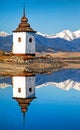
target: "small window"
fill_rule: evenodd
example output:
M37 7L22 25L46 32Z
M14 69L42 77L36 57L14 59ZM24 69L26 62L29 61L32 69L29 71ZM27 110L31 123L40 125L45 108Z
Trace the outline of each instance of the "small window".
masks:
M20 93L21 92L21 88L18 88L18 92Z
M19 42L21 42L21 38L19 36L18 41Z
M29 42L32 42L32 38L29 38Z
M32 92L32 88L29 88L29 92Z

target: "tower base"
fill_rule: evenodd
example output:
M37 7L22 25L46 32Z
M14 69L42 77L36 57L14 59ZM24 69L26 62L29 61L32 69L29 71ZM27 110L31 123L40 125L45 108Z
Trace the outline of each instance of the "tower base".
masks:
M27 59L31 59L35 57L35 54L16 54L12 53L12 55L18 57L22 57L25 61Z

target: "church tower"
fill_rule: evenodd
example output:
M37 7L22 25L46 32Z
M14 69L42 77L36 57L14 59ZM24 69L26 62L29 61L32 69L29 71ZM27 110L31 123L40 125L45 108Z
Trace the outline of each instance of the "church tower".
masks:
M36 33L36 31L35 31L31 28L29 22L28 24L28 20L26 16L25 15L25 7L24 5L23 13L23 17L21 19L21 23L19 24L17 29L13 31L13 42L12 53L15 55L28 55L35 56L35 42L34 33Z

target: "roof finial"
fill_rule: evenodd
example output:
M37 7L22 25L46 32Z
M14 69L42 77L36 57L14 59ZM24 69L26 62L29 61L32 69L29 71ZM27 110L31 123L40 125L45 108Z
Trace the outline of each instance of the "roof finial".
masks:
M24 18L25 16L25 4L24 2L23 14Z

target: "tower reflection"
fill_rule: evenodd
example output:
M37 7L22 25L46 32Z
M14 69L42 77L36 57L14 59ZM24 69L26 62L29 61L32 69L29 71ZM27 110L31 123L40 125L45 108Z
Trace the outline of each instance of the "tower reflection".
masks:
M34 99L35 99L35 75L31 75L29 76L14 76L12 77L13 91L13 99L15 99L18 103L24 116L25 116L26 111L28 110L28 106L29 106L31 101Z

